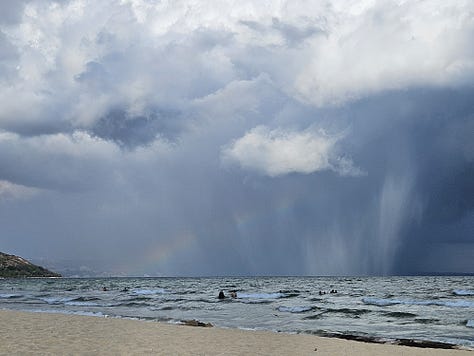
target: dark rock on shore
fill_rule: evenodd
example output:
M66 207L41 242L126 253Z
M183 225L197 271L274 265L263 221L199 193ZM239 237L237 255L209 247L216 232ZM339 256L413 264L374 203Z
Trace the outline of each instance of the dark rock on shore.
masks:
M327 332L322 334L321 336L329 337L333 337L348 340L357 341L371 343L381 343L379 344L389 343L398 345L414 347L423 348L446 349L459 349L458 345L453 344L449 343L432 341L427 340L401 339L389 340L381 338L374 337L367 335L359 335L343 334Z
M61 275L57 273L48 270L40 266L35 265L28 261L18 256L7 254L0 252L0 277L7 278L14 278L37 277L61 277Z
M183 325L191 326L208 327L212 327L214 326L210 323L206 323L193 319L191 320L182 320Z
M457 349L458 347L457 345L449 343L440 342L424 340L402 339L398 339L395 343L399 345L415 347L424 348L450 349Z

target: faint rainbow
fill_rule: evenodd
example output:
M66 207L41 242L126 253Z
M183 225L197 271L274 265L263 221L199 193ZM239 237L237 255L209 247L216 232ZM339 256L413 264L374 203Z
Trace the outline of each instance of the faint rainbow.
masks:
M138 259L129 263L127 266L121 266L126 271L136 271L141 274L141 273L160 274L160 268L167 264L171 260L176 259L179 255L195 246L196 236L188 231L176 234L173 238L165 240L158 240L149 246L146 253Z

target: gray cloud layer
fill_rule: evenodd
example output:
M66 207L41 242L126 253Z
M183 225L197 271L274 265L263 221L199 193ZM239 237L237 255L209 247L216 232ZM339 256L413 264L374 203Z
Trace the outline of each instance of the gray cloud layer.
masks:
M231 1L217 3L202 1L61 1L2 2L0 10L0 249L34 258L69 259L80 263L93 262L116 273L181 275L222 274L381 274L438 271L470 272L474 266L474 224L474 86L474 5L469 1L409 2L335 1L314 3Z

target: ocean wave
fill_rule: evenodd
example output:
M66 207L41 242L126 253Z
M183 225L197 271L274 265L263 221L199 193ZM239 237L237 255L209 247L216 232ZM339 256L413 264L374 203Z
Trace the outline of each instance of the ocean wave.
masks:
M77 298L70 298L72 297L67 298L63 297L46 297L42 298L39 298L39 301L40 300L47 303L48 304L54 305L61 304L74 301Z
M81 302L85 302L101 300L101 298L95 297L80 296L71 300L74 301Z
M453 292L454 295L465 296L474 296L474 290L455 289L454 289Z
M8 294L0 294L0 299L14 299L23 297L23 295L19 294L15 294L9 293L11 294L6 293Z
M326 313L337 313L344 314L351 317L356 317L356 318L363 314L370 313L371 311L367 309L358 309L342 308L336 309L338 308L329 308L324 311Z
M183 291L179 291L175 292L175 294L180 295L197 294L200 292L196 290L185 290Z
M441 306L454 307L474 307L474 302L464 300L461 300L457 301L433 302L433 305Z
M203 298L189 299L188 301L192 302L203 303L211 303L211 304L223 302L229 302L232 300L228 298L221 300L216 297L216 298L207 299Z
M362 302L365 304L369 305L384 306L389 306L398 304L402 304L403 302L401 301L389 299L380 299L368 297L364 298L362 298Z
M436 324L440 323L440 321L439 319L431 318L415 318L414 321L421 324Z
M138 296L125 299L127 301L144 301L153 300L153 298L151 297L140 295Z
M466 325L468 327L474 328L474 320L467 320Z
M44 297L38 299L51 305L60 305L62 304L68 306L101 306L101 305L92 301L100 300L100 298L90 297L78 297L74 298L70 297Z
M163 302L186 302L190 300L188 299L182 298L170 297L166 297L161 300Z
M160 307L155 307L151 308L151 310L156 311L167 311L176 309L175 307L169 306L162 306ZM179 307L178 309L180 309Z
M64 305L69 306L80 306L97 307L102 305L93 302L81 301L68 301L70 302L65 302Z
M284 295L283 299L284 298L289 298L298 297L301 293L300 291L295 289L296 290L281 290L278 292Z
M40 313L55 314L74 315L89 316L102 317L106 317L110 316L101 312L80 311L61 309L19 309L27 312Z
M465 300L448 300L444 301L438 300L409 300L387 299L383 299L377 298L367 297L362 299L362 303L369 305L383 306L402 305L423 305L427 306L432 305L438 306L453 307L474 307L474 302L469 301Z
M306 320L315 320L323 318L326 313L327 312L322 312L320 313L304 317L303 319Z
M296 289L288 289L286 290L281 290L278 292L285 294L298 294L298 296L301 292L300 290Z
M285 306L280 306L276 309L281 312L298 313L303 313L309 311L313 309L311 306L295 306L291 307Z
M273 303L273 299L242 299L238 301L244 304L269 304Z
M134 289L132 292L137 295L152 295L163 294L168 293L165 289L161 288L157 289Z
M382 314L386 315L385 316L397 318L409 318L416 317L417 315L413 313L405 312L387 312Z
M145 302L137 302L131 301L129 302L125 302L113 304L112 304L108 306L115 307L146 307L151 306L153 305Z
M278 293L237 293L237 298L242 299L275 299L284 298L288 297L288 295L280 292L276 292Z

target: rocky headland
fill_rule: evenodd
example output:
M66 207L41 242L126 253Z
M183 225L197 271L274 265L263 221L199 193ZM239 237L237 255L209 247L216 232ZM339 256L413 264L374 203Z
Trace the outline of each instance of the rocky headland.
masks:
M0 252L0 277L7 278L15 278L38 277L61 277L61 275L57 273L48 270L40 266L35 265L28 261L18 256L7 254Z

